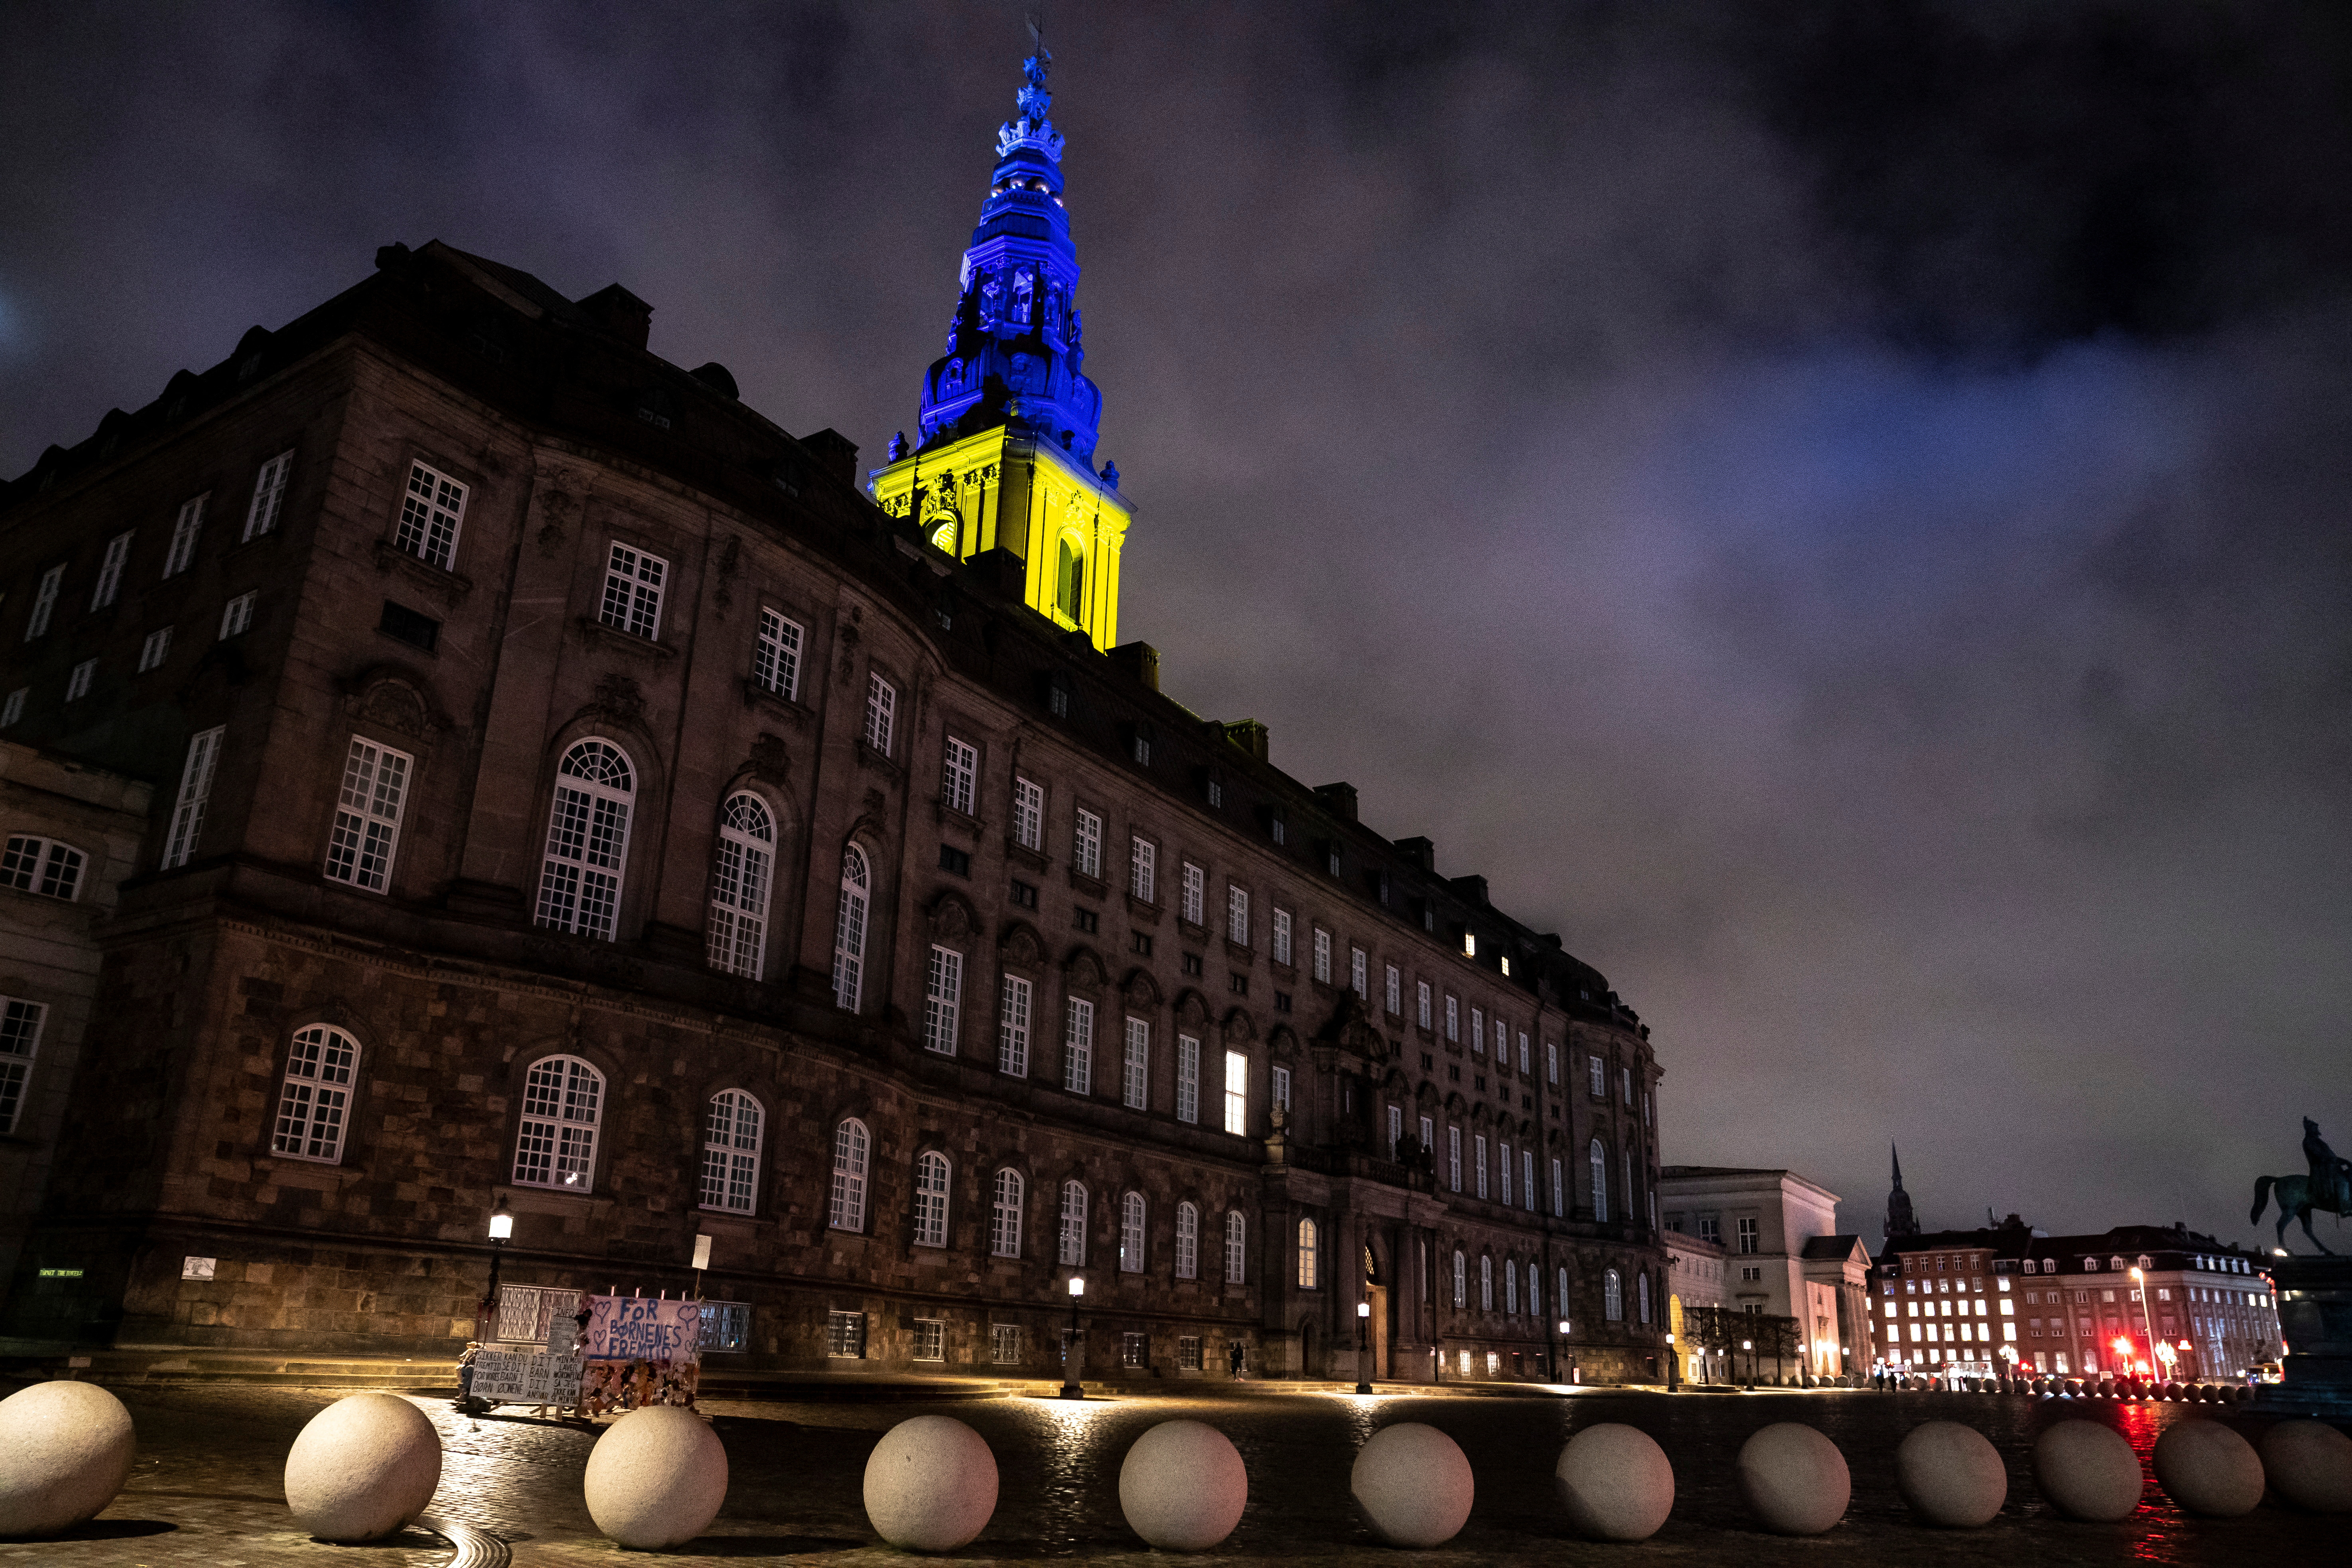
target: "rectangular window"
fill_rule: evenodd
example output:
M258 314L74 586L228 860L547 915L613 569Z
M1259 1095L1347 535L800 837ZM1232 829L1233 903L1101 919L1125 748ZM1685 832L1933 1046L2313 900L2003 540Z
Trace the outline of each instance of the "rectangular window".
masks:
M1225 1277L1226 1283L1245 1283L1246 1267L1245 1238L1245 1221L1240 1211L1228 1212L1226 1218Z
M1238 1136L1246 1134L1246 1105L1248 1058L1244 1053L1227 1051L1224 1059L1223 1131Z
M42 575L37 588L35 601L27 619L26 640L30 641L47 634L66 569L63 563L52 567Z
M704 1301L699 1310L698 1350L740 1352L749 1350L751 1307L747 1303L719 1301Z
M1535 1164L1535 1156L1532 1151L1521 1150L1521 1173L1522 1206L1532 1213L1537 1207Z
M373 892L384 892L394 856L413 758L355 736L351 742L324 868L325 876Z
M978 755L976 748L962 741L950 737L946 741L943 763L942 801L948 808L967 816L973 816Z
M194 498L183 504L177 515L161 575L165 579L177 575L191 564L203 524L208 494Z
M87 695L93 682L98 659L92 658L77 663L70 670L65 691L65 700L70 703Z
M1498 1183L1500 1202L1507 1207L1514 1204L1513 1151L1507 1142L1498 1145Z
M395 547L443 570L451 570L467 497L467 488L419 462L414 462L394 540Z
M1292 949L1292 917L1288 911L1276 908L1273 912L1272 956L1275 963L1287 966L1293 963Z
M1630 1068L1620 1067L1619 1077L1622 1104L1630 1109L1633 1103L1632 1091Z
M1291 1107L1291 1075L1288 1068L1276 1066L1271 1068L1271 1095L1273 1105L1287 1113Z
M1238 887L1229 883L1227 940L1234 944L1246 947L1250 942L1249 893Z
M1565 1217L1566 1206L1563 1162L1556 1157L1550 1161L1551 1211L1556 1217Z
M1483 1200L1488 1196L1488 1141L1486 1135L1481 1134L1475 1137L1475 1177L1476 1196Z
M5 855L0 855L0 885L68 901L75 900L85 862L84 855L67 845L33 836L14 836L7 838Z
M138 673L144 673L163 664L168 657L173 628L165 626L149 634L142 643L137 668Z
M1201 867L1186 861L1182 868L1182 899L1181 917L1185 921L1197 927L1204 923L1205 872Z
M1370 995L1367 981L1368 961L1366 952L1360 948L1352 948L1350 958L1350 986L1359 997L1369 1003ZM1389 1010L1392 1013L1396 1010L1392 1005Z
M600 616L605 626L650 641L657 637L667 563L615 541L612 543Z
M242 634L250 627L258 590L250 590L228 600L225 605L218 639L224 640Z
M862 739L875 752L886 757L891 754L895 725L896 688L878 673L870 672Z
M1498 1016L1494 1019L1494 1047L1497 1067L1506 1068L1509 1066L1508 1044L1505 1021ZM1524 1059L1521 1064L1521 1071L1525 1070Z
M1327 984L1330 984L1332 950L1331 934L1327 931L1316 927L1312 936L1312 976L1318 983Z
M1177 1043L1177 1119L1183 1122L1197 1123L1199 1117L1200 1043L1196 1038L1180 1035Z
M1433 1135L1433 1119L1428 1116L1423 1116L1418 1119L1418 1133L1423 1156L1433 1159L1436 1150Z
M94 587L90 608L96 610L112 605L119 595L121 581L133 536L132 531L127 531L111 538L106 547Z
M191 738L165 847L159 868L167 870L184 865L194 856L198 845L215 766L225 732L225 725L199 732Z
M796 700L803 640L803 627L773 610L762 608L752 673L759 686L789 700Z
M933 1319L916 1319L913 1324L913 1342L911 1358L916 1361L942 1361L944 1357L944 1321Z
M294 452L290 449L266 461L258 470L242 536L243 540L248 541L274 531L278 518Z
M1482 1008L1474 1007L1471 1012L1471 1026L1470 1038L1474 1054L1485 1055L1485 1016ZM1449 997L1449 1024L1454 1013L1453 999ZM1498 1060L1497 1067L1507 1066L1507 1061Z
M1123 1103L1130 1109L1147 1110L1149 1102L1149 1049L1150 1026L1143 1020L1130 1017L1126 1020L1125 1052L1123 1069Z
M1448 1175L1450 1191L1462 1192L1463 1160L1462 1155L1462 1134L1458 1126L1448 1126Z
M1425 982L1417 983L1417 1022L1420 1028L1428 1029L1433 1026L1433 996L1431 985Z
M1738 1220L1738 1251L1741 1254L1754 1255L1759 1251L1759 1224L1756 1218L1747 1217Z
M942 843L939 851L939 868L968 879L971 875L971 853Z
M924 1042L926 1049L940 1055L955 1056L959 1042L962 954L941 946L932 945L927 967Z
M1029 780L1016 776L1013 792L1013 821L1015 839L1022 847L1034 851L1042 850L1043 787Z
M8 693L5 700L0 701L0 728L12 727L21 721L29 695L30 688L19 688Z
M1589 1091L1595 1098L1605 1097L1605 1065L1599 1056L1589 1057Z
M866 1352L866 1316L864 1312L832 1311L828 1313L827 1334L827 1354L836 1358L863 1358Z
M1402 1111L1401 1107L1391 1104L1387 1109L1387 1136L1389 1157L1393 1161L1397 1156L1402 1134Z
M1123 1332L1121 1336L1121 1362L1123 1366L1129 1369L1141 1369L1149 1365L1149 1341L1147 1333Z
M1523 1076L1530 1076L1530 1045L1528 1036L1524 1030L1517 1034L1517 1049L1518 1069Z
M1458 999L1450 994L1445 997L1444 1015L1444 1036L1449 1042L1460 1042L1460 1012ZM1477 1042L1480 1053L1483 1054L1483 1038Z
M1073 847L1073 868L1087 877L1099 879L1103 819L1093 812L1081 808L1076 812Z
M1156 845L1139 837L1131 837L1130 868L1130 895L1142 903L1150 904L1156 902Z
M1003 977L1000 1013L1000 1071L1007 1075L1025 1078L1027 1072L1032 991L1031 981L1008 973Z
M46 1015L45 1005L12 997L0 997L0 1133L14 1133L22 1111L30 1072Z
M991 1324L991 1340L992 1359L996 1364L1016 1364L1022 1360L1022 1330L1018 1325L1005 1324Z
M1203 1369L1202 1343L1201 1336L1180 1336L1178 1342L1178 1366L1182 1371L1200 1371Z
M1095 1034L1095 1005L1090 1001L1073 997L1066 1001L1064 1089L1074 1094L1087 1095L1091 1093L1092 1054Z

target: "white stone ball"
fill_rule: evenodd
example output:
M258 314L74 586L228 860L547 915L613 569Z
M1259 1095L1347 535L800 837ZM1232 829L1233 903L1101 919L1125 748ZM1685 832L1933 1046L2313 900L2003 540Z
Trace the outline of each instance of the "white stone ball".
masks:
M620 1545L641 1549L667 1549L693 1540L714 1520L728 1489L729 1469L724 1446L700 1415L685 1406L654 1405L629 1412L612 1424L592 1449L583 1479L587 1510L598 1529Z
M871 1524L885 1542L901 1549L931 1552L952 1551L972 1542L990 1521L998 1499L1000 1472L986 1440L966 1424L947 1416L927 1414L893 1426L871 1454L864 1476L864 1501Z
M1152 1547L1173 1551L1203 1551L1222 1542L1238 1523L1248 1497L1248 1478L1244 1465L1234 1445L1217 1428L1193 1420L1172 1420L1152 1426L1129 1451L1120 1468L1118 1489L1121 1507L1129 1525Z
M2159 1436L2152 1456L2152 1466L2158 1482L2168 1495L2186 1511L2211 1517L2234 1517L2250 1511L2260 1504L2266 1483L2262 1461L2251 1445L2231 1428L2210 1419L2189 1419L2173 1423Z
M1624 1424L1601 1423L1580 1430L1562 1449L1555 1471L1565 1510L1576 1531L1590 1539L1632 1542L1647 1539L1662 1526L1671 1511L1676 1490L1672 1465L1659 1445L1645 1433Z
M2280 1422L2263 1435L2259 1453L2271 1487L2293 1504L2316 1513L2352 1512L2352 1438L2330 1425L2316 1420L2302 1419Z
M1818 1534L1831 1528L1844 1515L1852 1493L1848 1465L1833 1443L1815 1428L1797 1423L1777 1423L1759 1429L1742 1445L1736 1466L1741 1490L1751 1511L1767 1529L1790 1536Z
M36 1383L0 1402L0 1537L50 1536L93 1518L113 1500L129 1476L135 1449L135 1434L129 1412L112 1394L96 1385L70 1381Z
M1449 1541L1465 1524L1475 1496L1475 1480L1469 1463L1453 1439L1433 1426L1404 1422L1381 1428L1361 1448L1351 1469L1351 1492L1366 1511L1376 1531L1392 1546L1430 1549Z
M369 1542L395 1534L423 1513L436 1491L442 1463L442 1442L429 1417L407 1400L384 1393L357 1393L320 1410L304 1427L289 1451L284 1478L286 1498L298 1523L318 1540L341 1543Z
M2056 1422L2040 1436L2033 1451L2034 1470L2042 1495L2063 1514L2084 1521L2110 1521L2124 1519L2139 1506L2145 1484L2138 1457L2124 1436L2103 1424L2081 1418Z
M1973 1529L1991 1521L2006 1500L2008 1479L2005 1467L1995 1447L1977 1430L1956 1422L1934 1421L1914 1428L1903 1439L1895 1454L1898 1490L1911 1508L1931 1525Z

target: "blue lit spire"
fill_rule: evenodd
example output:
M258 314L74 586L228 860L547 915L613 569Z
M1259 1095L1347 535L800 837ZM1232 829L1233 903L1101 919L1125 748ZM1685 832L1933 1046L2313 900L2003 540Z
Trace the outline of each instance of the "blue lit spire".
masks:
M944 353L927 372L919 413L918 448L1006 424L1024 426L1090 466L1097 437L1100 390L1083 374L1083 326L1074 300L1079 270L1062 195L1062 138L1046 116L1053 101L1045 82L1052 57L1041 44L1024 64L1024 84L1017 94L1018 118L1001 126L991 187L961 267L960 300Z

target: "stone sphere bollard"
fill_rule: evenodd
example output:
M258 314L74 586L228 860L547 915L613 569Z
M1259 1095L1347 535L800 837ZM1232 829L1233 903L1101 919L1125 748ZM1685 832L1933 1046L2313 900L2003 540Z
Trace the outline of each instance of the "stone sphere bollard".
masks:
M1671 1510L1676 1490L1672 1465L1659 1445L1640 1429L1623 1424L1603 1423L1583 1428L1563 1447L1554 1470L1563 1504L1574 1530L1588 1539L1623 1542L1644 1541L1662 1526Z
M942 1415L919 1415L893 1426L873 1450L865 1471L863 1495L870 1523L887 1543L903 1550L950 1552L971 1542L989 1522L999 1497L999 1469L985 1439L965 1423Z
M625 1547L662 1550L692 1541L714 1520L726 1494L730 1471L723 1444L699 1415L682 1406L653 1405L629 1412L612 1424L593 1447L583 1477L586 1508L600 1531Z
M2263 1434L2258 1451L2271 1488L2294 1505L2317 1513L2352 1513L2352 1439L2335 1427L2318 1420L2300 1419L2280 1422Z
M283 1481L288 1504L299 1526L320 1541L347 1544L378 1541L399 1532L424 1512L437 1489L443 1458L441 1440L430 1418L407 1400L384 1393L358 1393L326 1406L306 1425L289 1451Z
M1903 1438L1895 1455L1898 1489L1906 1502L1929 1524L1973 1529L1992 1521L2007 1498L2006 1467L1991 1443L1975 1429L1955 1422L1937 1421L1916 1426Z
M135 1449L135 1434L129 1412L112 1394L93 1384L67 1381L36 1383L0 1402L0 1537L51 1536L93 1518L113 1500L129 1476Z
M1152 1547L1172 1551L1204 1551L1223 1542L1237 1524L1247 1500L1249 1478L1235 1447L1218 1429L1195 1420L1171 1420L1151 1427L1132 1446L1121 1466L1118 1487L1121 1507L1129 1525Z
M2158 1483L2168 1496L2186 1511L2210 1517L2234 1517L2250 1511L2260 1503L2265 1484L2263 1464L2252 1447L2233 1430L2211 1419L2185 1419L2168 1427L2157 1440L2151 1462Z
M1736 1465L1740 1489L1750 1510L1768 1530L1790 1536L1818 1534L1836 1524L1845 1512L1851 1495L1850 1472L1842 1455L1830 1439L1814 1428L1798 1423L1777 1423L1759 1429L1741 1446Z
M2128 1440L2114 1429L2094 1421L2070 1418L2046 1428L2035 1444L2032 1466L2042 1496L2063 1513L2083 1521L2111 1521L2125 1518L2139 1505L2145 1484L2138 1458Z
M1453 1439L1435 1428L1413 1422L1382 1427L1362 1447L1351 1469L1350 1489L1378 1533L1392 1546L1424 1549L1440 1545L1456 1534L1466 1521L1475 1496L1475 1479L1467 1460Z

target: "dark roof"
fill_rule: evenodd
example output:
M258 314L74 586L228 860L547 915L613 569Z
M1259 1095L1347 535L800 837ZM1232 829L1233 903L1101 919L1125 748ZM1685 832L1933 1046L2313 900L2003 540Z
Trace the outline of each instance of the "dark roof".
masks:
M1833 1259L1849 1257L1860 1241L1859 1235L1844 1234L1808 1238L1800 1256L1806 1258Z
M1660 1177L1706 1177L1757 1175L1784 1175L1793 1173L1784 1168L1759 1168L1693 1165L1664 1165L1660 1168Z

